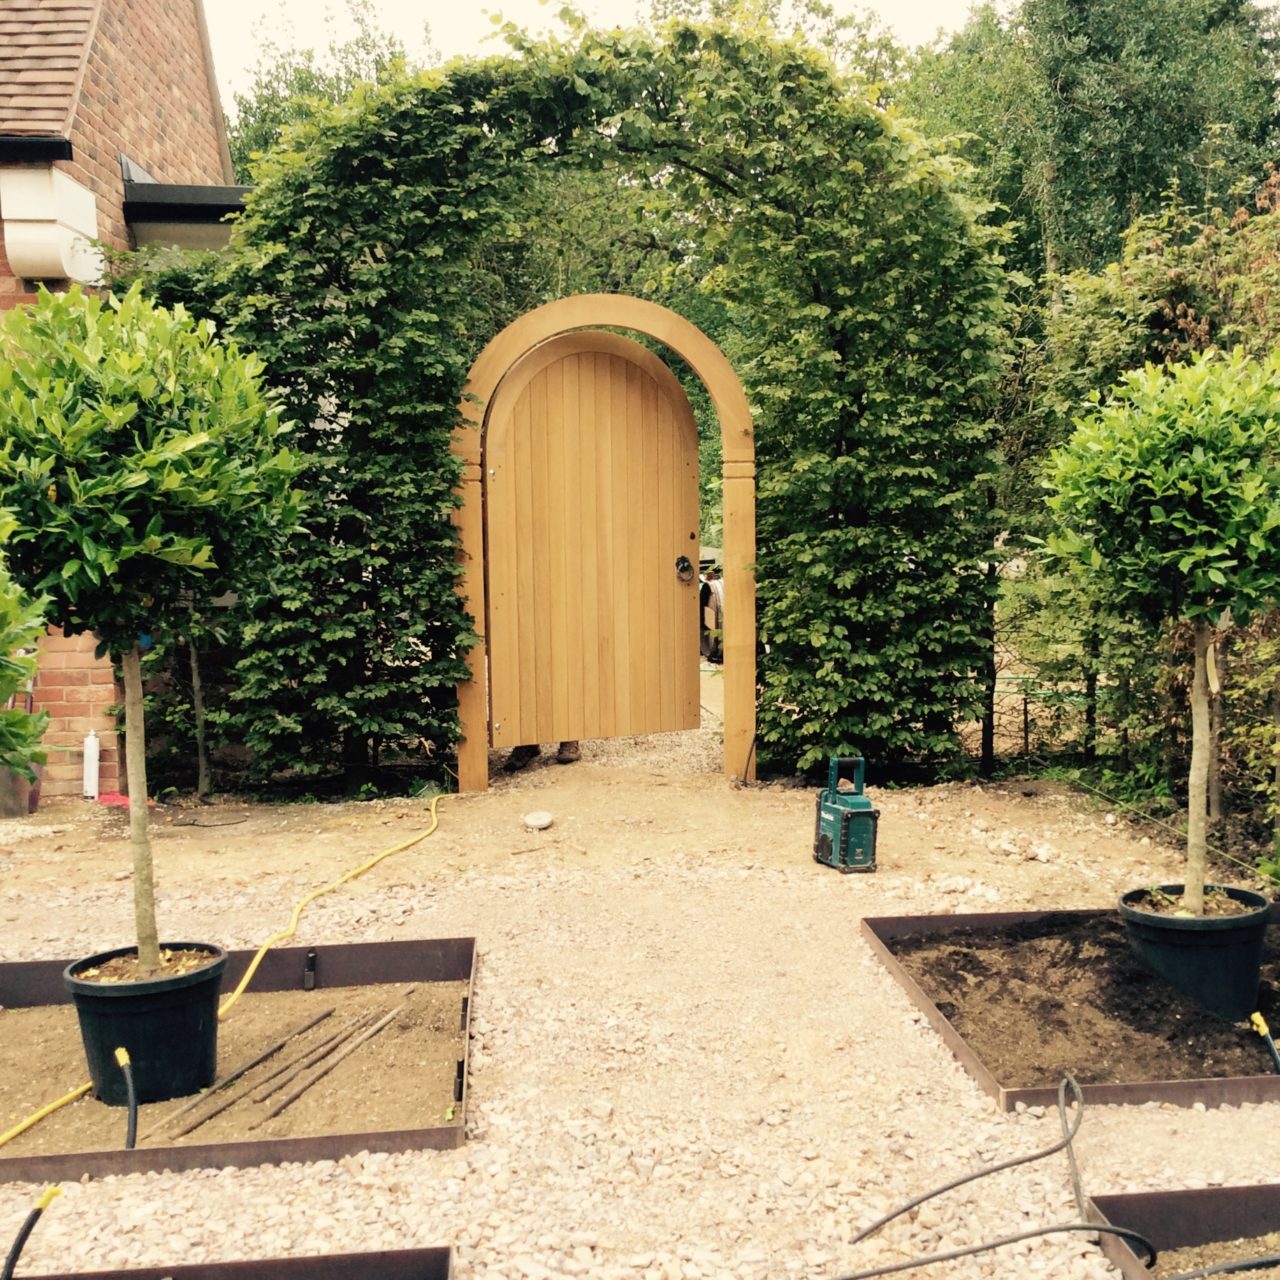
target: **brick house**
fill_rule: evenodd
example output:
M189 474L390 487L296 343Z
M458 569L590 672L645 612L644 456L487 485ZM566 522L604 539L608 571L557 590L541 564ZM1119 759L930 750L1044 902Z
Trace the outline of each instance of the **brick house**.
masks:
M102 263L93 241L120 248L169 243L213 248L227 239L224 217L242 206L244 188L236 188L201 0L0 0L0 311L31 299L38 283L57 290L73 281L94 284ZM43 791L48 796L81 794L83 738L92 727L102 740L100 789L120 790L124 777L109 706L120 701L109 662L94 659L95 638L51 632L42 643L34 706L50 713Z

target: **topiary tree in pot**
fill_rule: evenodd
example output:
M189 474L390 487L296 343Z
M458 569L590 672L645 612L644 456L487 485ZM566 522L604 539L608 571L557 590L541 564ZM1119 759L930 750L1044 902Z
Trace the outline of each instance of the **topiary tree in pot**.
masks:
M1210 682L1216 684L1215 643L1219 625L1273 606L1280 592L1280 353L1258 363L1240 353L1211 352L1175 368L1148 367L1129 373L1092 414L1078 421L1072 438L1051 456L1048 466L1049 505L1060 526L1048 543L1056 555L1082 564L1101 595L1154 621L1185 621L1194 632L1194 667L1191 696L1192 748L1188 782L1187 860L1185 884L1175 914L1203 919L1206 908L1206 800L1210 758ZM1214 896L1223 911L1242 891ZM1249 999L1256 995L1256 967Z
M0 324L0 502L18 522L9 550L13 576L28 592L48 597L47 621L69 633L92 631L123 672L138 975L148 979L162 972L148 825L140 635L167 631L189 612L192 591L212 596L233 588L241 574L256 572L297 523L296 458L283 446L278 412L260 383L260 361L216 340L212 324L150 303L136 286L121 298L41 292L35 304L11 311Z

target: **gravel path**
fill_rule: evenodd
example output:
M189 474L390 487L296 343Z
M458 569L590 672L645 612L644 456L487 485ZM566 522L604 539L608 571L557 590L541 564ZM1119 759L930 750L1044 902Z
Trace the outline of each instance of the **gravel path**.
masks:
M68 1186L35 1232L18 1274L451 1244L458 1280L525 1280L586 1275L604 1280L755 1280L793 1275L823 1279L1076 1216L1061 1156L966 1187L856 1246L850 1236L889 1206L971 1168L1046 1146L1059 1136L1057 1114L1001 1115L968 1079L856 936L861 915L1099 904L1171 859L1156 843L1061 798L988 797L956 786L882 795L881 871L844 878L811 862L812 792L733 789L713 776L663 770L661 750L629 781L603 754L572 770L538 769L481 797L444 803L439 835L306 913L298 943L474 935L479 939L468 1143L457 1152L355 1156L335 1163L113 1178ZM1078 1146L1085 1188L1092 1193L1269 1181L1279 1106L1190 1111L1154 1107L1088 1109ZM336 809L279 838L310 854L278 874L235 875L259 851L227 841L209 887L161 888L161 914L171 935L216 936L228 946L251 946L279 925L300 892L420 823L422 808L339 806L366 828L358 843L321 831ZM0 888L1 959L65 956L92 950L129 922L126 882L64 886L29 864L39 850L84 837L76 831L12 846L2 866L27 866L27 880ZM918 1275L1092 1280L1117 1274L1084 1236L1041 1240ZM40 1188L0 1185L0 1243L14 1233ZM557 814L546 839L519 830L518 814L541 807Z

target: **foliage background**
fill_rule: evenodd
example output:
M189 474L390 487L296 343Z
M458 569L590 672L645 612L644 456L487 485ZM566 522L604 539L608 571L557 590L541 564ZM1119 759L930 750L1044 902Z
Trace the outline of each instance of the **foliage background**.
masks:
M454 596L453 463L447 448L468 366L492 333L532 305L573 288L623 289L673 305L709 331L739 368L756 412L760 510L761 756L792 768L834 752L932 758L954 749L956 723L973 712L987 599L980 559L989 541L982 487L991 467L985 399L994 382L1002 286L993 244L955 164L875 105L875 91L799 40L780 40L765 21L671 22L661 34L576 32L568 41L532 44L512 31L513 55L400 78L313 113L264 159L230 259L149 272L160 296L202 296L238 338L261 354L300 429L315 504L307 538L280 566L252 612L239 669L240 730L262 768L367 769L391 747L443 751L457 738L453 688L473 633Z

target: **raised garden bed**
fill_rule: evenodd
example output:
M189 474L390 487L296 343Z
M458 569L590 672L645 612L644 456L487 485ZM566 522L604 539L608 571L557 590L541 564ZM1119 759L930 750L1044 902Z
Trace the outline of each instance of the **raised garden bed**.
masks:
M87 1272L32 1276L27 1280L370 1280L449 1280L451 1273L451 1252L447 1247L411 1250L374 1252L302 1258L283 1258L261 1261L247 1261L187 1266Z
M870 918L861 926L872 948L977 1083L1006 1111L1019 1105L1053 1105L1062 1071L1069 1069L1081 1085L1087 1101L1106 1104L1154 1101L1212 1106L1280 1100L1280 1081L1262 1041L1242 1023L1228 1023L1204 1012L1145 971L1132 956L1115 911L1021 912ZM1280 984L1280 956L1272 936L1264 958L1261 1011L1275 1025Z
M361 1151L388 1152L459 1146L464 1135L467 1044L474 951L474 938L284 948L267 954L246 994L220 1028L219 1077L317 1013L335 1012L307 1035L318 1037L343 1031L357 1014L397 1014L384 1030L355 1051L278 1118L265 1118L275 1099L256 1106L248 1097L185 1137L176 1136L187 1118L148 1138L158 1121L184 1104L171 1101L141 1108L137 1149L123 1150L125 1110L86 1098L59 1111L0 1149L0 1181L54 1181L109 1174L333 1159ZM0 964L0 1008L5 1030L0 1037L0 1088L2 1128L87 1079L75 1016L61 978L64 960ZM230 954L224 990L233 990L254 954L246 951ZM61 1075L33 1069L39 1059L54 1062Z
M1155 1271L1149 1271L1134 1251L1121 1239L1105 1234L1101 1237L1102 1249L1127 1280L1153 1280L1205 1266L1280 1253L1280 1185L1265 1185L1157 1192L1093 1197L1089 1203L1090 1220L1136 1230L1150 1240L1160 1254ZM1272 1276L1274 1269L1241 1273L1248 1277Z

